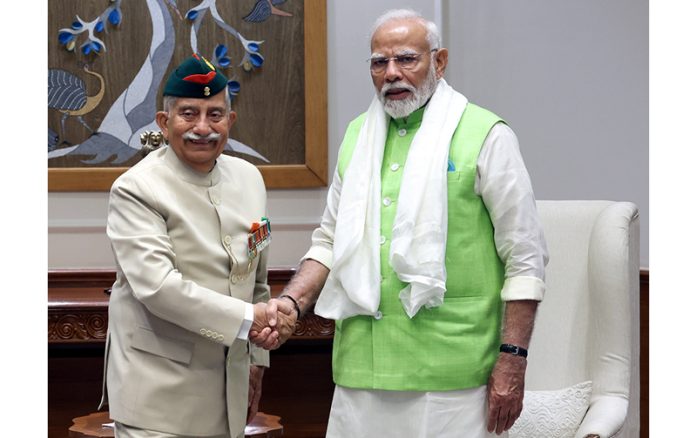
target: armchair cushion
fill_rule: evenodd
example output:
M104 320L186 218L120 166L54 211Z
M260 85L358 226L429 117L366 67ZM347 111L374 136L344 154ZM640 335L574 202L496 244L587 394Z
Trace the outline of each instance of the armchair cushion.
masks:
M531 391L525 391L524 405L521 415L509 431L509 438L573 438L588 409L592 390L592 381L586 381L569 387L557 390Z

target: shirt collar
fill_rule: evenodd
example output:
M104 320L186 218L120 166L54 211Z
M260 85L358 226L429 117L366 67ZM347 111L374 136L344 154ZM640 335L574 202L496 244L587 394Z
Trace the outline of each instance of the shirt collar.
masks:
M195 170L180 160L173 149L167 145L164 157L165 161L170 168L183 180L195 185L206 187L215 186L220 180L221 175L219 166L217 166L217 160L212 170L206 173L203 173Z

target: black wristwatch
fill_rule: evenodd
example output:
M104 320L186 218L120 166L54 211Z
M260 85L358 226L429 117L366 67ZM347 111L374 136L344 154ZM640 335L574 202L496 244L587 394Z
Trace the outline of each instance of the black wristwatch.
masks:
M509 344L502 344L501 343L499 352L503 352L519 356L526 358L528 355L528 351L525 349L521 347L515 345Z

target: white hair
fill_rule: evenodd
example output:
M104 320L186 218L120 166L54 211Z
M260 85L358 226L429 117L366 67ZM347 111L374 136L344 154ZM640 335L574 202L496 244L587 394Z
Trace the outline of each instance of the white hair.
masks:
M377 30L383 25L390 21L397 20L412 20L420 22L425 27L427 40L429 44L430 49L439 49L441 45L441 37L439 29L435 23L426 19L419 13L411 9L395 9L391 10L388 10L377 18L372 27L370 35L370 42Z
M170 95L164 95L162 103L163 103L163 111L170 113L172 108L174 108L179 97ZM228 113L231 109L231 99L226 85L224 89L225 103L225 108Z

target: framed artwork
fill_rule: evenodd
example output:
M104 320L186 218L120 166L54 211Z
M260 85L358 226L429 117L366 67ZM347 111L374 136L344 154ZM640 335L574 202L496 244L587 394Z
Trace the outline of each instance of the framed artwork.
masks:
M108 191L117 177L142 158L140 136L143 132L159 130L154 121L156 111L161 108L161 92L170 70L194 52L203 56L228 76L233 109L239 114L224 153L243 158L258 166L268 188L297 188L326 186L328 181L326 63L326 0L145 0L134 2L119 0L61 0L48 3L48 191Z

